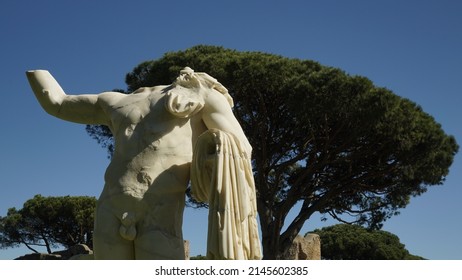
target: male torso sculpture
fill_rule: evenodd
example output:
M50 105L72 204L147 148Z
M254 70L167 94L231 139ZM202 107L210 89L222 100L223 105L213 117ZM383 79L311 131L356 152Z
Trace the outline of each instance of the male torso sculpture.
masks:
M94 235L94 250L96 259L184 259L184 252L182 232L182 219L184 207L184 194L190 178L190 168L194 144L199 135L208 129L217 129L231 133L242 143L245 152L249 157L252 149L231 110L232 100L224 87L213 78L204 73L197 73L186 67L172 85L141 88L128 95L115 92L108 92L92 95L66 95L59 85L49 72L44 70L28 71L27 75L32 88L40 104L49 114L68 121L86 124L103 124L108 126L114 135L115 143L114 154L105 174L105 185L97 204Z

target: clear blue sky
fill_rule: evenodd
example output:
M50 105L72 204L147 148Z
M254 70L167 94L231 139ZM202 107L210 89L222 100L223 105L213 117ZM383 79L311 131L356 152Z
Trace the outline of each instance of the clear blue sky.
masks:
M27 83L24 72L31 69L47 69L54 75L68 93L95 93L116 88L125 88L124 75L141 62L161 57L165 52L183 50L198 44L218 45L243 51L261 51L295 58L315 60L325 65L341 68L349 74L367 76L378 86L387 87L399 95L411 99L420 105L439 122L447 133L453 135L462 144L461 122L462 40L462 2L455 0L372 1L368 0L347 1L341 0L313 1L309 0L291 1L242 1L168 1L134 0L130 1L90 0L57 0L4 1L0 11L0 72L2 107L0 111L1 134L0 141L0 215L5 215L9 207L21 207L24 202L36 194L55 196L66 195L83 195L98 196L103 187L103 174L108 163L106 152L87 136L83 126L62 121L47 115L37 103ZM444 185L432 187L420 197L412 199L409 206L385 224L384 229L398 235L411 253L431 259L462 259L462 187L462 171L461 154L457 156ZM185 216L184 236L192 242L192 255L205 254L206 232L206 212L188 209ZM305 223L304 232L329 225L333 222L322 223L317 216ZM26 251L22 250L0 250L0 259L11 259Z

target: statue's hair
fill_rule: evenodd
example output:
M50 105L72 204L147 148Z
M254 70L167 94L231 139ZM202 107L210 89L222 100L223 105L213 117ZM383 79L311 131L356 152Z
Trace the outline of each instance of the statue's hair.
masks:
M233 107L234 103L233 99L229 94L228 90L219 82L213 77L204 72L193 72L195 71L188 67L186 67L179 73L184 72L188 72L192 74L197 80L199 82L200 86L206 87L210 89L213 89L223 94L224 96L227 100L231 107Z

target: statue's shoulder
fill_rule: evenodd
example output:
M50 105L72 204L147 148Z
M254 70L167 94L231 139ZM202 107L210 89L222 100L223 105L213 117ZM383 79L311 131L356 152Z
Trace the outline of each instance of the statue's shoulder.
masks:
M158 85L160 86L146 87L141 87L132 92L131 94L150 93L157 93L161 94L172 88L172 86L170 85Z
M101 106L106 107L113 107L117 104L120 104L125 99L131 95L118 92L104 92L99 94L98 95L98 102Z

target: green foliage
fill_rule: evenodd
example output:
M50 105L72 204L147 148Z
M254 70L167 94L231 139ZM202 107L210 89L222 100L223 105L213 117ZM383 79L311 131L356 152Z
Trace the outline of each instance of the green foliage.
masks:
M411 255L396 235L382 230L369 230L357 225L340 224L313 231L321 237L321 254L323 259L336 260L398 260L415 259L413 260L424 259L421 257Z
M86 125L86 131L91 137L97 141L97 143L107 150L108 154L108 158L112 158L114 151L115 148L113 136L108 126L104 125Z
M171 83L183 67L188 66L199 72L207 72L227 87L235 102L234 111L253 147L253 164L257 190L257 199L265 258L277 258L292 242L308 218L316 212L331 216L341 221L350 216L348 221L378 229L389 218L396 214L410 202L410 198L424 193L428 186L442 184L459 147L454 138L445 134L440 125L412 101L398 96L387 89L377 87L365 77L351 76L338 69L324 66L312 61L286 58L275 55L256 52L243 52L212 46L197 46L187 50L169 53L159 59L142 63L126 76L129 92L141 87ZM286 220L287 213L297 205L302 206L293 221Z
M207 260L206 256L200 255L196 255L198 256L194 256L190 257L190 260Z
M33 246L45 246L49 254L52 248L60 245L68 247L78 244L86 244L92 248L92 237L96 199L92 197L78 196L80 197L45 197L38 195L25 202L22 209L18 210L14 208L10 208L6 217L0 217L0 248L4 248L15 247L21 245L25 245L34 252L37 252Z

